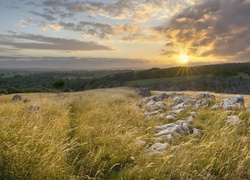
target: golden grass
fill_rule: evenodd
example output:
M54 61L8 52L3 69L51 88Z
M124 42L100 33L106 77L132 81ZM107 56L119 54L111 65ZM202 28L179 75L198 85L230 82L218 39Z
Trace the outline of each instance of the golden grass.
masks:
M202 136L190 136L175 138L170 141L171 147L162 154L151 156L145 155L145 149L158 140L153 138L153 126L165 123L158 120L145 121L142 111L135 106L139 98L131 89L104 89L73 93L67 93L59 96L55 94L21 94L32 101L28 103L16 102L11 101L11 95L0 96L0 179L247 179L250 175L250 124L249 120L250 112L246 110L238 110L233 113L239 114L242 122L236 126L225 126L226 113L222 110L214 111L203 108L197 111L197 116L192 125L202 130ZM44 108L40 111L31 112L27 109L32 103ZM138 139L147 141L146 147L135 144ZM217 102L224 97L232 96L216 94ZM245 96L246 104L250 103L250 96ZM183 92L194 96L198 93L190 92ZM188 116L184 114L180 116Z

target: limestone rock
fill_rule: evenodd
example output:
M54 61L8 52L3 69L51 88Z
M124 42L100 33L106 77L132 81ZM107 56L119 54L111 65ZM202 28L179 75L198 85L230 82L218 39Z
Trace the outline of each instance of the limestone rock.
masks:
M19 100L23 100L22 99L21 95L17 94L15 94L12 98L13 101Z
M158 142L154 144L147 150L152 151L154 151L161 152L167 149L170 145L167 143L160 143Z
M140 96L145 97L151 96L151 92L150 92L149 88L138 88L136 90L135 88L135 92Z
M203 93L199 94L199 97L202 98L210 99L215 100L215 96L208 93Z
M170 115L168 115L165 117L166 121L170 121L175 120L175 117Z
M152 96L152 100L157 101L161 101L168 98L170 96L165 93L161 93L163 94L159 94Z
M159 115L157 119L160 120L164 120L166 116L166 115L167 114L163 113Z
M211 106L210 105L210 100L208 99L203 101L202 100L202 104L201 102L202 106L207 107Z
M237 96L229 98L222 99L220 105L223 109L228 110L236 109L240 108L244 108L244 97L241 95L237 95Z
M212 110L218 110L219 109L219 105L214 105L212 108Z
M231 115L227 117L226 124L229 125L235 125L240 123L240 119L239 116L235 115Z

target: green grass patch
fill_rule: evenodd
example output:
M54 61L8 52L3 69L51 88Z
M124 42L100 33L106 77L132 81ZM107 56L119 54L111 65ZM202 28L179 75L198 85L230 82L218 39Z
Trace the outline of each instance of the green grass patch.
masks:
M197 76L188 76L174 77L164 78L148 79L141 80L129 81L125 83L125 86L132 87L136 87L147 86L159 84L163 83L172 82L182 82L190 80L194 80L199 78L202 76L198 75L195 75Z

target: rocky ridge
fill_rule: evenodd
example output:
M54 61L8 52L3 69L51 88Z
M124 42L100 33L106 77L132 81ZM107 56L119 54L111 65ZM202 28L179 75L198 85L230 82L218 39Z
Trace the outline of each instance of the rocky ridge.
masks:
M215 95L208 93L202 93L197 96L189 96L184 94L172 93L169 94L165 93L161 93L147 97L141 98L138 103L138 107L140 107L140 111L143 112L146 121L157 120L165 123L165 124L154 127L154 135L151 139L157 139L158 141L146 149L146 152L151 155L156 153L160 153L172 146L167 142L173 138L177 138L181 136L186 136L190 135L197 136L202 135L202 131L193 126L192 123L195 119L200 108L206 108L209 110L215 111L221 109L228 111L228 115L225 124L228 125L236 125L240 123L240 119L238 115L232 115L230 112L234 110L241 109L245 109L244 102L244 98L241 94L233 97L221 99L220 104L216 104L216 99ZM140 140L141 144L145 145L147 143ZM180 117L186 117L184 118L178 118Z

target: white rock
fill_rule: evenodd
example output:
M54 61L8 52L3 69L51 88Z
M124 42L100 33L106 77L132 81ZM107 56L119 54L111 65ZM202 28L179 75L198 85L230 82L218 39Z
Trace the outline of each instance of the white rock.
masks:
M155 115L159 113L159 111L154 111L152 112L145 112L144 115L146 116L151 115L149 116Z
M137 138L136 143L137 145L141 146L145 146L146 144L146 142L142 140L138 139Z
M189 117L188 117L186 121L189 123L190 123L194 120L194 116L193 115Z
M212 110L218 110L219 108L219 106L218 105L214 105L212 108Z
M237 95L237 96L229 98L222 99L220 105L223 109L228 110L236 109L240 108L244 108L244 97L241 95Z
M147 150L154 151L156 151L161 152L167 149L170 145L167 143L160 143L158 142L154 144Z
M170 121L175 120L175 117L171 116L172 115L168 115L165 117L166 121Z
M240 123L240 119L239 116L235 115L231 115L227 117L226 124L229 125L235 125Z
M162 114L160 114L157 119L160 120L164 120L166 116L166 114L164 113Z

